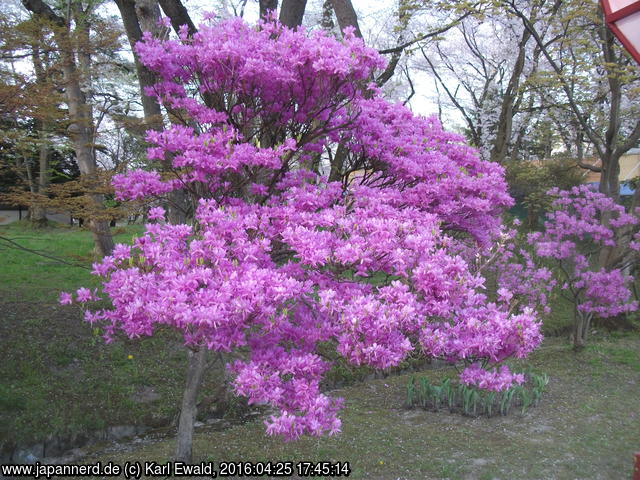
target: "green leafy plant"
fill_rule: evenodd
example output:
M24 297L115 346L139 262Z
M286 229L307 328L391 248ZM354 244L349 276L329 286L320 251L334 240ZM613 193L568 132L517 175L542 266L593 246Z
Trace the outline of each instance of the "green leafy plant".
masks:
M513 406L519 406L522 415L533 405L537 405L549 381L548 375L529 372L526 375L527 380L526 384L516 386L502 392L489 391L462 384L453 384L449 378L442 381L440 385L432 384L428 378L412 376L407 384L406 391L406 404L409 408L418 407L428 410L438 411L443 405L447 406L452 413L458 411L464 415L475 416L484 414L490 417L498 413L502 415L508 415Z
M533 402L536 406L538 404L543 392L546 390L546 387L549 382L549 378L546 373L540 375L534 374L530 374L531 379L533 384L533 390L532 388L533 396Z
M502 397L500 405L500 412L503 416L507 415L511 407L511 405L515 391L514 387L502 392Z
M415 382L416 380L415 376L412 376L408 384L407 383L406 396L406 404L409 408L413 405L414 399L416 392Z

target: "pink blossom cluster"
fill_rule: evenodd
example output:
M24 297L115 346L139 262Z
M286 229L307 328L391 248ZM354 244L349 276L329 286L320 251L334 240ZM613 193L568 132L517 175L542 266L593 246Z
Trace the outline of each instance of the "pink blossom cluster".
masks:
M468 367L461 373L460 378L461 383L469 386L473 386L482 389L492 391L504 391L515 386L524 383L525 379L523 374L513 374L506 365L502 365L499 369L487 370L483 368L479 363L475 363Z
M595 267L597 259L592 257L600 252L602 248L620 248L621 237L615 233L622 227L635 227L639 224L637 216L627 213L622 205L616 204L611 198L592 190L587 186L579 186L567 191L552 190L548 193L556 197L553 203L554 211L548 214L543 231L529 234L528 241L534 248L539 259L554 259L558 264L557 274L560 279L560 287L576 304L577 309L584 313L595 314L603 318L637 310L638 306L637 302L631 300L630 285L633 279L619 268L604 269ZM633 239L629 248L634 249Z
M625 275L618 269L607 271L603 269L599 271L588 271L582 272L579 279L573 282L574 287L583 291L583 299L577 308L584 312L590 312L595 314L602 318L614 316L624 313L634 311L638 309L638 301L631 301L632 296L629 286L633 282L633 278L628 275Z
M539 259L533 254L520 246L515 229L505 229L502 235L502 242L496 245L494 256L495 260L488 268L495 274L498 285L497 292L498 300L509 303L516 303L524 307L536 310L541 310L549 314L551 310L549 301L553 291L557 284L552 271L546 265L540 265Z
M540 327L532 306L517 303L505 285L498 301L489 301L478 259L493 255L493 246L502 236L500 212L511 203L500 166L483 161L456 135L444 132L437 120L413 116L403 105L390 105L368 81L384 61L348 31L342 43L320 32L292 31L272 22L253 29L238 19L201 25L194 37L163 41L147 36L136 48L144 64L162 78L152 91L186 125L174 125L161 132L148 132L149 158L171 163L173 178L140 170L119 175L113 180L120 199L159 196L175 188L183 188L196 206L192 225L165 224L161 207L150 212L148 230L130 246L120 245L93 268L104 280L101 297L109 299L112 307L86 313L87 320L103 322L107 340L120 330L131 338L151 335L161 325L180 330L188 347L231 352L240 358L230 363L236 393L247 397L250 403L270 404L279 411L267 421L267 432L292 438L340 431L339 402L320 392L320 380L329 366L317 351L331 345L353 364L386 368L397 364L416 348L452 361L497 362L511 356L524 356L541 342ZM344 182L330 182L321 167L339 143L344 151ZM98 293L81 290L77 301L98 300Z
M519 314L510 314L494 304L489 303L485 305L481 304L474 308L468 308L460 312L460 317L452 323L430 323L421 330L420 339L423 349L427 354L453 361L463 359L469 362L484 360L496 363L511 357L523 358L538 346L542 339L534 311L527 307Z
M174 179L166 181L162 181L160 174L155 171L135 170L126 175L114 175L113 181L113 185L116 190L116 198L120 200L124 200L128 199L133 200L140 199L154 195L161 195L179 187L178 182Z

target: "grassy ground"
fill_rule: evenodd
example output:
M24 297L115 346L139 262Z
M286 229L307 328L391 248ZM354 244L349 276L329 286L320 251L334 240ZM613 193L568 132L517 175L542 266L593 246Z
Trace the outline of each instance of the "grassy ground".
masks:
M524 414L513 412L507 417L471 418L440 411L408 410L403 407L405 387L410 375L371 381L332 392L346 399L346 406L342 414L343 434L332 438L306 438L289 444L266 436L259 420L219 432L200 431L195 438L195 461L349 461L354 479L620 479L631 478L633 453L640 450L640 413L638 409L640 394L640 338L636 336L598 339L584 352L576 355L562 340L550 339L526 363L537 370L551 372L551 381L540 405ZM173 438L153 442L123 453L108 452L92 456L89 460L111 460L123 464L127 461L169 461L173 448ZM426 373L434 380L451 372L439 370Z
M550 388L539 406L526 413L488 419L402 408L408 375L365 382L332 393L347 400L342 415L344 433L334 438L307 439L287 444L266 436L260 419L222 431L199 429L194 444L196 460L291 461L326 460L351 462L352 478L401 479L619 479L630 478L633 452L640 451L640 335L610 337L597 335L583 353L575 354L564 339L550 338L528 361L528 365L551 376ZM0 271L0 446L41 441L49 434L72 434L100 429L109 425L166 424L176 413L186 365L184 351L179 340L167 332L141 342L123 340L104 346L98 332L82 321L78 308L60 306L56 302L59 292L93 284L90 272L20 251L4 249ZM0 234L33 248L88 266L91 262L92 241L89 232L62 228L35 232L20 226L0 227ZM174 439L161 436L107 451L98 449L84 461L170 460ZM548 333L562 330L569 320L562 312L549 319L545 327ZM129 241L137 229L121 230L116 240ZM205 388L205 400L211 397L216 379L210 376ZM428 371L432 380L452 373L446 370ZM215 406L205 401L205 414L211 414Z
M4 301L14 301L51 302L56 301L61 291L70 291L81 286L94 286L96 281L86 268L73 267L55 260L10 247L7 243L0 241L0 251L2 255L2 267L0 271L0 290ZM15 223L7 226L0 226L0 235L15 242L23 247L59 258L71 263L90 268L93 259L93 238L87 230L60 225L42 230L34 230L25 223ZM115 243L131 243L133 235L141 233L142 229L140 225L113 229Z
M95 282L88 270L58 263L49 259L11 248L2 250L2 266L0 270L0 450L42 441L49 435L71 436L99 430L111 425L165 425L175 416L181 395L186 367L186 353L179 338L166 332L143 341L120 340L105 346L99 330L84 322L80 308L59 305L57 299L61 290L71 291L81 286L92 286ZM86 266L91 264L93 243L89 232L76 229L60 228L35 231L19 226L0 227L0 234L30 248ZM128 242L140 227L116 230L115 241ZM214 381L205 384L205 395L212 395Z

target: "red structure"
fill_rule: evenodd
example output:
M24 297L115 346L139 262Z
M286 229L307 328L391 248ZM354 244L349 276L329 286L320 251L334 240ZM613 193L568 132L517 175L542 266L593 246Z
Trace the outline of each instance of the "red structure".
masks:
M640 63L640 1L626 0L600 0L604 11L606 23L611 30L638 63Z

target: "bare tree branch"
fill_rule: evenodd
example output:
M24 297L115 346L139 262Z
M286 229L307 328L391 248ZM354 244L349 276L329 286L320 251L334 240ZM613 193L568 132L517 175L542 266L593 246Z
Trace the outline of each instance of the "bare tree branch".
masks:
M53 256L38 250L31 249L23 246L13 240L6 237L0 235L0 242L3 242L7 245L3 248L10 248L23 251L50 259L60 263L79 268L82 268L87 270L91 270L91 268L80 264L69 262L65 260L58 257Z

